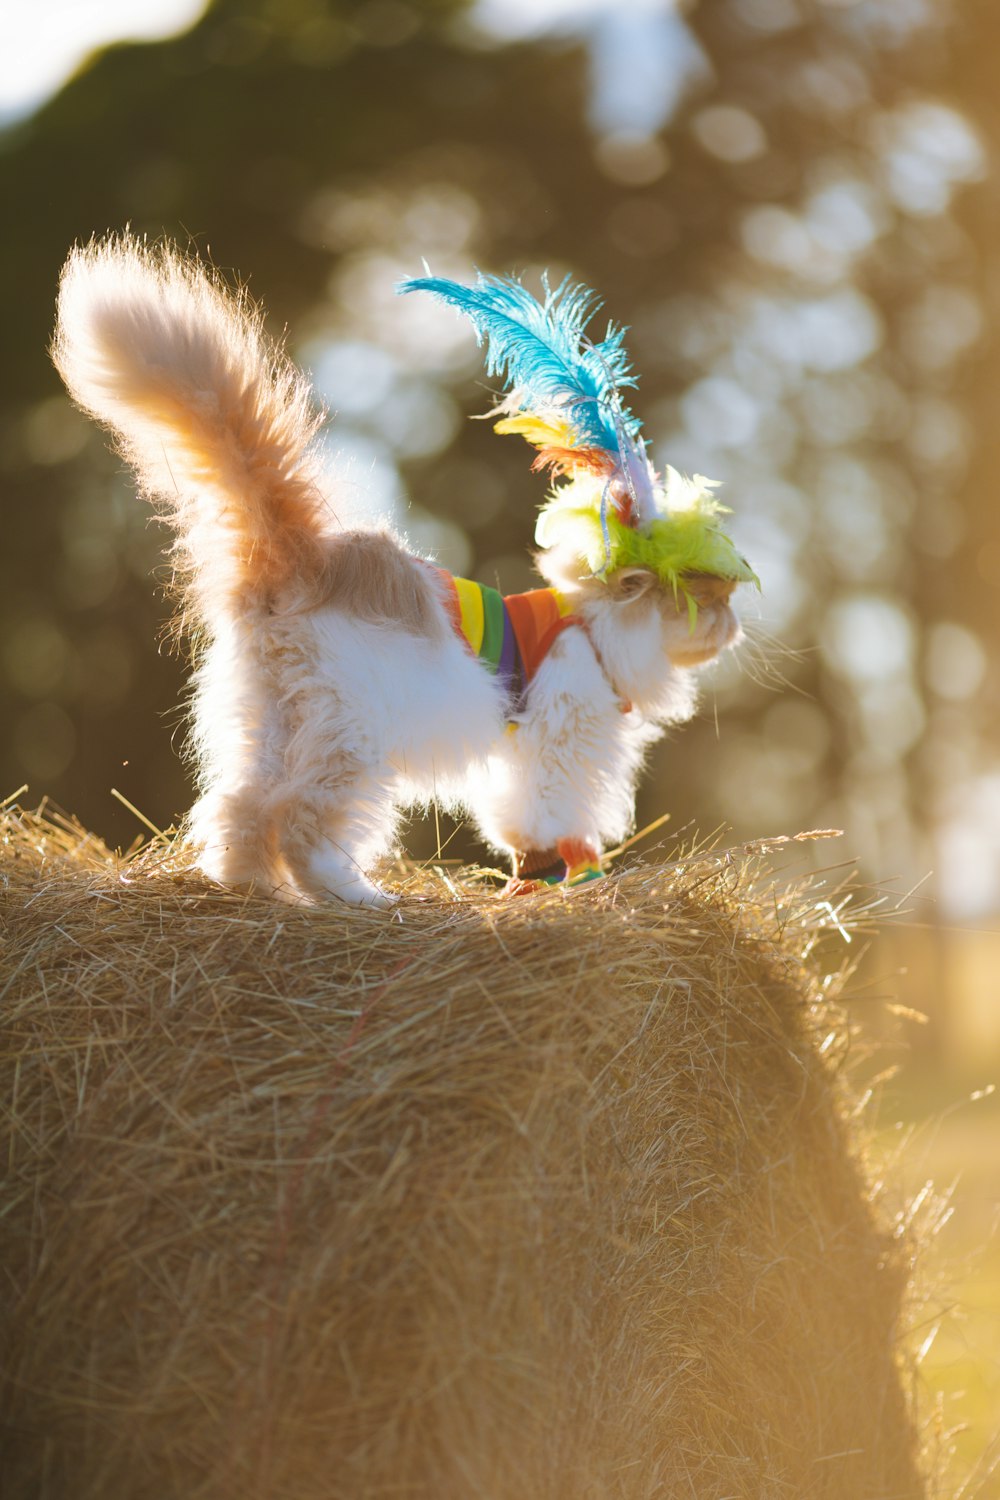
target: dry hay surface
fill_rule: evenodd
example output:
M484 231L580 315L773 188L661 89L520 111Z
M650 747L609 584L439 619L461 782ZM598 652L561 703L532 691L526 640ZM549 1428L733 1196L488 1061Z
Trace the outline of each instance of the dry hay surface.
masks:
M844 1039L810 950L835 915L806 883L780 889L761 879L757 861L710 853L618 874L588 887L502 903L469 873L408 870L398 919L339 907L294 910L213 890L164 842L122 862L72 824L11 810L0 816L0 978L5 1036L1 1088L7 1170L1 1250L6 1273L0 1490L5 1500L464 1500L907 1499L925 1494L896 1355L906 1250L880 1221L850 1142L837 1066Z

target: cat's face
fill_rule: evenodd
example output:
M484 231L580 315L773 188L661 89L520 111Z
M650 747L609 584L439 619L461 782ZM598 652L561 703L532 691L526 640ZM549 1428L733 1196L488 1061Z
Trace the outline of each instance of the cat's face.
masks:
M675 601L673 594L660 592L665 608L665 629L668 637L667 648L671 661L679 667L692 667L708 662L739 641L742 636L741 626L729 602L736 586L732 581L710 577L688 577L687 588L698 607L695 623L692 630L686 599L682 596Z
M634 604L656 609L661 617L664 649L672 664L682 668L691 668L708 662L739 641L742 633L740 624L729 603L736 583L707 575L688 575L685 580L686 593L678 590L676 594L650 571L643 569L623 569L613 580L614 591L624 608ZM688 594L697 606L697 613L692 627L688 604Z
M683 589L673 589L648 568L623 567L606 578L581 577L579 559L570 552L554 549L536 554L536 563L546 580L572 600L573 607L587 613L589 607L599 610L606 626L618 631L623 627L634 627L621 633L632 640L632 651L642 639L657 657L660 650L671 665L685 670L709 662L742 639L742 628L729 603L736 587L735 582L704 574L686 574ZM692 627L687 598L692 597L698 609Z

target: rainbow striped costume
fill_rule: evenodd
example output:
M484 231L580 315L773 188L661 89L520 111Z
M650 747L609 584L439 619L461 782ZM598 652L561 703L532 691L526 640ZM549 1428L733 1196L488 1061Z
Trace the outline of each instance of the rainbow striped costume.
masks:
M578 621L565 598L555 589L545 588L504 596L493 588L437 570L445 590L445 601L454 629L489 672L499 678L506 694L509 715L521 711L526 690L556 638L566 628Z

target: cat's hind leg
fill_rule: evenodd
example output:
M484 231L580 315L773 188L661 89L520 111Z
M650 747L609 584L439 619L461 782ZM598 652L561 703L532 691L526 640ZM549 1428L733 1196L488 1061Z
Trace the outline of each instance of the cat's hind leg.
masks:
M337 898L349 904L379 908L393 907L397 898L380 889L368 876L367 870L392 842L396 824L394 803L385 778L345 757L334 773L328 769L320 780L284 786L269 800L280 854L297 887L306 898L314 900Z
M215 637L196 673L189 750L204 790L187 818L188 833L199 852L198 865L209 878L226 887L281 897L290 883L282 865L268 804L268 792L277 784L283 768L284 719L270 671L261 663L257 631L230 624Z
M281 871L273 822L265 806L259 785L245 785L229 788L215 786L200 798L189 814L188 829L192 841L199 849L198 866L210 879L227 888L256 891L260 894L279 895L288 878Z

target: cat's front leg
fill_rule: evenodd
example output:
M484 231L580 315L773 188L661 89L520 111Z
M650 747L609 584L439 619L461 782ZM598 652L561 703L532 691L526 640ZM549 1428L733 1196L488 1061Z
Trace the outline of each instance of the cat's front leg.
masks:
M577 838L558 839L555 845L548 849L512 850L513 873L502 892L504 896L528 894L544 885L575 885L601 877L603 873L600 850L590 841Z

